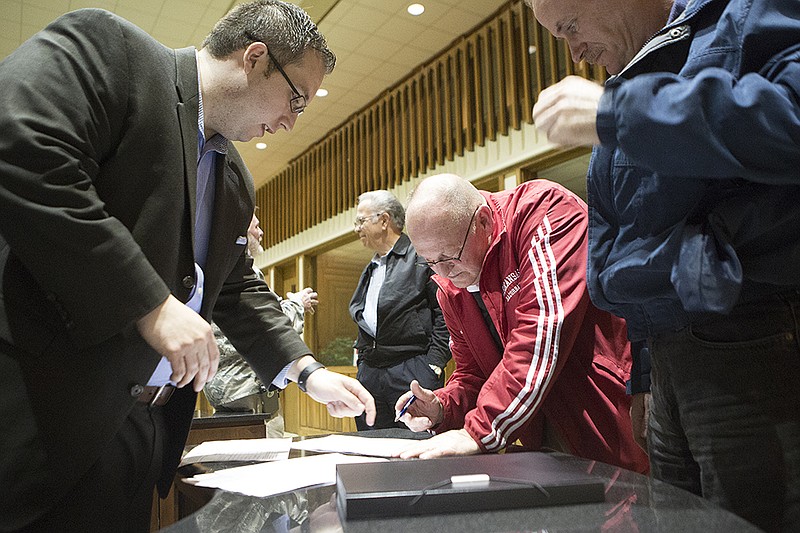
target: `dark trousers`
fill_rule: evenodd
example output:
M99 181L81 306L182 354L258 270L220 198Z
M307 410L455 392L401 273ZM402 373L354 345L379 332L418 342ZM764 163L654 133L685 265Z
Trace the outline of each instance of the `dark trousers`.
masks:
M164 421L161 407L150 408L145 404L137 404L120 430L97 461L75 485L71 487L64 497L52 502L50 507L40 519L17 531L24 532L58 532L62 531L147 533L150 529L150 517L154 487L160 473L164 438Z
M357 378L375 399L376 407L376 420L374 426L367 426L364 415L355 418L357 429L361 431L370 429L399 428L407 428L402 422L394 422L395 414L395 405L400 396L409 391L411 381L416 379L422 387L433 390L442 387L444 383L444 375L437 377L427 362L424 354L386 368L377 368L371 367L362 361L358 362Z
M652 363L652 394L648 444L653 477L702 496L728 509L767 531L800 531L800 324L800 296L793 292L738 306L730 315L692 326L676 333L650 340Z

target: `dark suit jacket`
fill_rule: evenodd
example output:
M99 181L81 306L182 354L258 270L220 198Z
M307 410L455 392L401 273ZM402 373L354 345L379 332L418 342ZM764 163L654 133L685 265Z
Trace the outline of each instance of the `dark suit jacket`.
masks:
M198 80L194 49L169 50L123 19L101 10L81 10L62 16L0 63L0 314L0 357L6 365L17 364L23 385L0 388L0 405L31 409L45 446L48 466L58 479L57 491L81 475L96 459L134 405L138 385L145 385L161 357L138 336L134 322L172 294L185 303L194 283L193 251L198 133ZM252 178L231 143L227 157L217 157L216 197L201 316L216 322L266 383L288 363L310 351L292 329L266 285L256 278L237 236L246 236L254 205ZM191 420L196 395L187 386L176 393L165 408L171 434L160 489L169 487ZM0 461L8 462L15 452L2 435L15 430L12 421L0 420ZM4 468L0 468L0 485L7 486Z

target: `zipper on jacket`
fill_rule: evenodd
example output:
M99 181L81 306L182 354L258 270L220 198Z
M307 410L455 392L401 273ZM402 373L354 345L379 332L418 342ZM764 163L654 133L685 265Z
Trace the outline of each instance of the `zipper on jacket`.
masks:
M662 34L657 34L651 38L625 67L622 71L615 75L612 79L623 76L627 71L644 57L653 52L671 44L685 40L691 36L691 28L689 24L684 24L673 28Z
M671 44L675 42L679 42L691 36L691 24L687 22L695 18L698 14L706 9L708 5L712 4L716 0L706 0L700 5L693 9L695 1L689 0L683 12L676 17L676 19L660 30L652 37L646 41L642 48L624 68L621 72L609 79L609 81L621 76L640 60L648 54L663 47ZM669 26L679 24L672 27Z

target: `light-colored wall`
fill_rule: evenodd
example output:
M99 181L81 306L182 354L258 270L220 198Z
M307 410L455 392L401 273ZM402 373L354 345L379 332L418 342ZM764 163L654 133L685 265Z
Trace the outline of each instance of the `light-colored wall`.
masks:
M500 136L494 141L487 141L484 146L476 146L474 152L465 152L464 156L438 166L433 170L415 177L392 190L395 195L405 205L408 194L419 181L431 175L442 173L454 173L472 181L494 174L502 173L506 169L513 168L554 148L532 125L524 124L520 130L511 130L508 136ZM256 263L261 269L279 263L299 254L307 253L336 239L352 233L352 224L356 210L354 205L351 209L294 236L266 250L256 258Z

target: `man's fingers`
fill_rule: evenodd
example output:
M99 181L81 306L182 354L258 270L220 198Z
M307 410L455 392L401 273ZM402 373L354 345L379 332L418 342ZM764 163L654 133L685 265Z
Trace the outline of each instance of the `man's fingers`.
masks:
M365 407L352 396L353 401L345 400L334 400L326 403L326 407L331 415L338 418L358 416L365 412Z
M330 415L334 417L341 418L348 415L349 408L345 405L340 402L336 401L331 401L326 404L326 407Z
M172 368L172 373L170 379L174 382L179 385L184 379L186 375L186 366L183 358L174 357L170 359L170 363Z
M325 404L330 414L337 417L352 416L357 416L364 413L367 425L374 425L376 414L375 402L372 396L361 383L354 379L340 374L323 369L315 372L310 375L306 384L306 392L317 401Z
M179 388L192 383L194 391L198 393L216 372L219 360L219 352L212 335L210 342L204 343L187 348L182 354L177 354L169 358L173 368L172 379Z
M428 441L421 441L421 443L400 453L399 457L402 459L408 459L412 458L427 459L440 457L448 455L453 455L453 453L448 451L433 443L428 443Z
M374 398L372 396L358 381L353 380L357 386L355 390L350 389L358 399L361 406L366 415L365 419L366 423L370 426L374 425L376 414L376 410ZM349 381L348 384L352 384Z
M432 426L430 419L426 417L414 417L407 413L400 419L411 431L418 432L424 431L428 429Z
M342 386L337 399L325 402L329 407L329 411L332 409L341 416L357 416L367 411L367 418L369 424L369 411L373 413L371 426L374 421L375 406L373 398L359 382L351 378L344 377L334 373L327 373L340 379ZM320 374L319 378L325 375Z
M433 401L435 394L430 390L422 387L417 380L412 380L410 387L411 391L419 400L423 400L427 402Z
M195 377L194 384L194 388L195 392L200 392L204 386L216 373L219 360L219 351L215 341L212 336L209 343L205 347L205 353L201 355L199 371Z
M198 357L195 353L191 352L181 359L185 365L185 372L182 378L177 384L178 387L182 387L192 382L196 375L199 367L198 361Z
M220 353L216 341L212 339L209 349L211 356L211 365L209 370L208 381L215 376L217 372L220 358Z
M402 409L411 397L413 393L412 391L408 391L399 397L396 403L394 408L395 410L395 414L398 414Z
M210 354L207 349L205 351L198 354L198 370L195 376L194 383L194 388L195 392L200 392L209 378L209 372L211 367L210 358Z
M446 451L441 449L435 448L437 449L432 449L422 453L419 456L420 459L430 459L454 455L454 453L450 451Z
M419 444L416 444L404 450L399 454L400 459L405 459L416 458L428 448L424 447Z
M137 329L147 343L160 354L168 359L172 368L171 380L179 387L183 387L195 380L194 389L199 391L208 379L216 373L219 355L211 328L200 316L180 302L173 296L169 296L162 304L137 321Z

